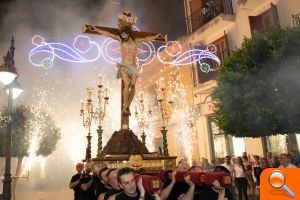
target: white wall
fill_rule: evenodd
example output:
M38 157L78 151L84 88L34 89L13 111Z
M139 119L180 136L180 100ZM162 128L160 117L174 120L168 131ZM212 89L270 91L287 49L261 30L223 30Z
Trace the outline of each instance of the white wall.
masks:
M296 14L300 13L300 0L280 0L279 2L278 0L277 8L278 10L279 20L282 27L290 26L291 28L293 25L292 14Z

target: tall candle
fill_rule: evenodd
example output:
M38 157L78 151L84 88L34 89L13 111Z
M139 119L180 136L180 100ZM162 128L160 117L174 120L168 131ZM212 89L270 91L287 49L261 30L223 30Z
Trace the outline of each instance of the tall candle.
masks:
M161 78L159 82L159 85L161 89L164 89L165 87L165 83L163 78Z
M88 99L91 99L92 95L93 88L87 88L87 91Z
M84 110L84 103L81 99L81 110Z
M157 100L160 100L161 99L160 96L161 98L160 94L160 90L159 89L156 91L157 95Z
M103 81L101 75L99 73L98 77L99 85L103 85Z
M169 102L173 102L173 96L171 92L169 95Z
M105 93L105 97L108 97L108 89L106 87Z

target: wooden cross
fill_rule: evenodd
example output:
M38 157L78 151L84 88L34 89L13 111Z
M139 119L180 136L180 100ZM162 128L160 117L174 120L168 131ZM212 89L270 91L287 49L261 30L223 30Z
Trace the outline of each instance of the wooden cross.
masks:
M120 30L116 28L104 27L100 26L96 26L84 24L83 27L83 33L102 35L97 32L89 29L88 27L93 27L93 29L97 28L102 30L105 31L112 33L110 34L118 35L119 31ZM132 36L133 34L134 38L143 38L151 36L154 36L158 34L159 33L144 32L136 31L132 31ZM154 40L159 41L166 42L167 40L167 35L165 34L163 38L157 39Z

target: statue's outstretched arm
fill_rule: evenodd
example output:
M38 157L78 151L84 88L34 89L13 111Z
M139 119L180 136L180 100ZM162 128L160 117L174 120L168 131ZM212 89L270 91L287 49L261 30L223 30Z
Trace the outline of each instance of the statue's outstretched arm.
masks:
M167 34L160 34L162 33L156 35L143 38L136 38L136 42L140 43L143 42L151 41L157 39L162 39L167 36L165 35Z
M91 31L95 33L99 33L98 34L106 36L119 41L120 39L121 38L117 35L111 33L107 31L101 29L95 26L88 25L84 25L83 28L83 32L85 32L87 30Z

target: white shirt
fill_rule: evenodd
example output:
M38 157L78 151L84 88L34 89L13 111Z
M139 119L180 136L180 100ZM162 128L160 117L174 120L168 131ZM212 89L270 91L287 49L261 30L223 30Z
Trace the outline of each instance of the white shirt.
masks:
M281 165L277 168L296 168L298 167L290 163L286 166L288 167L284 167L283 165Z
M238 178L245 178L246 176L242 166L235 165L234 167L235 173L235 177Z
M229 170L231 174L232 174L234 170L234 166L231 164L227 165L229 164L223 163L222 166L223 166Z

